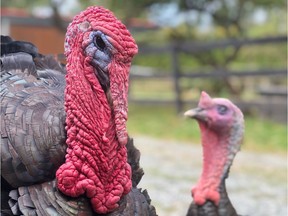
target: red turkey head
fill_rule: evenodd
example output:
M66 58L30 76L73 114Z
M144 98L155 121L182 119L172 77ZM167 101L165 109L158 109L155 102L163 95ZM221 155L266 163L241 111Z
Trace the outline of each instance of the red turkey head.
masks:
M244 120L243 115L240 109L227 99L221 98L211 98L206 92L202 92L198 107L187 111L184 115L195 119L198 121L201 133L203 152L203 168L201 177L196 186L192 190L192 194L194 201L197 205L203 205L208 200L213 201L217 206L220 199L219 187L222 181L223 181L227 178L230 166L231 166L236 153L239 151L244 132Z
M230 130L236 120L243 120L243 115L240 109L227 99L223 98L211 98L207 93L203 91L197 108L193 109L187 111L184 115L198 120L199 124L203 124L206 125L206 128L220 132L226 132Z
M78 73L83 73L87 81L95 91L105 94L115 118L118 141L124 146L127 142L127 135L126 126L128 106L127 101L129 74L132 58L138 51L137 46L132 36L123 24L109 11L100 7L90 7L74 18L73 22L69 25L66 36L65 49L65 53L67 57L68 68L78 66L83 67L83 71L78 71ZM78 63L78 57L81 65L72 65Z
M74 18L67 30L65 46L65 52L67 59L67 73L66 78L65 101L67 140L67 151L65 163L57 171L58 188L67 195L75 197L85 194L91 201L93 209L98 213L105 213L113 211L118 205L117 203L123 195L128 193L131 188L131 169L127 161L127 154L126 145L128 136L126 126L128 108L127 104L129 72L133 56L137 53L137 45L125 26L109 11L101 7L89 7Z

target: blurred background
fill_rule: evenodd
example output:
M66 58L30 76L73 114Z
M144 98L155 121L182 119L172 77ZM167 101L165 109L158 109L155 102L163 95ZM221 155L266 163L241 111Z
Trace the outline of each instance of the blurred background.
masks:
M262 179L272 178L265 186L276 183L282 187L270 192L265 192L267 196L282 191L281 199L272 204L271 212L258 213L248 210L244 213L252 213L252 215L285 215L287 200L286 192L287 172L285 160L287 152L287 0L157 0L118 1L108 0L103 1L91 0L1 0L1 34L12 36L16 40L32 41L38 48L40 53L53 55L65 64L63 47L66 29L73 16L90 5L101 5L113 11L115 15L125 23L136 40L139 47L139 53L134 59L130 77L128 129L136 144L138 138L143 157L143 166L156 157L155 164L165 163L165 156L162 162L155 152L160 149L167 148L167 143L182 143L194 146L200 147L200 135L197 123L183 118L182 114L186 109L196 106L201 92L205 90L213 97L228 97L244 111L246 128L243 150L256 155L250 157L251 161L261 155L268 164L261 164L267 169ZM174 200L159 209L166 215L179 215L179 206L171 203L178 203ZM157 203L157 192L153 193L153 187L161 187L148 180L146 187L152 187L152 200L161 206L161 200ZM270 162L265 157L268 153L274 160L281 159L281 166L269 167ZM184 190L189 192L183 200L187 200L185 204L190 202L190 187L195 181L188 177L187 184L189 189ZM145 142L156 143L154 149L146 146ZM156 175L161 171L153 172L148 165L146 172ZM173 158L171 152L181 148L177 145L166 157ZM278 167L283 174L274 175ZM263 191L258 191L255 197L263 195ZM252 170L244 165L240 170ZM181 149L182 153L186 154L188 150ZM201 158L198 153L199 167ZM280 211L273 211L278 206ZM263 206L262 202L255 206ZM183 199L176 196L178 201ZM174 158L179 161L179 156Z

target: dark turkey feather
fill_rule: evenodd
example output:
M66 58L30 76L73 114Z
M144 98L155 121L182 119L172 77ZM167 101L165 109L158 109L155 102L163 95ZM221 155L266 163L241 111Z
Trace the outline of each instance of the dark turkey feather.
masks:
M66 147L65 115L64 106L65 69L51 57L33 53L38 48L19 42L16 47L13 41L3 42L1 36L1 44L7 45L1 54L1 206L2 204L1 215L69 215L98 215L92 211L89 200L85 197L71 198L61 193L57 188L55 178L56 169L65 161ZM139 165L140 153L135 147L131 138L127 142L128 161L132 169L132 179L133 189L119 201L119 207L109 215L135 215L142 216L156 215L155 208L150 204L151 200L145 190L138 189L137 185L144 173ZM11 50L8 46L15 46Z
M29 54L33 57L39 56L42 55L38 53L38 50L36 46L29 42L19 41L15 41L10 37L1 35L1 56L9 53L13 53L24 52Z
M219 188L221 198L218 206L216 206L213 202L209 201L208 201L203 205L202 206L196 205L193 201L190 205L187 214L187 216L238 216L238 215L231 202L226 191L225 180L221 182L220 189Z
M89 200L85 197L73 198L66 196L57 189L55 180L44 182L44 183L27 186L23 186L11 191L10 190L8 203L13 213L12 215L41 215L45 216L54 215L72 216L81 215L85 216L94 215L99 215L92 211ZM132 190L119 201L119 207L114 211L104 215L111 216L116 216L121 215L126 216L156 216L156 210L151 204L151 200L146 190L141 190L136 187L138 183L141 179L144 173L141 167L139 166L140 154L139 150L135 148L132 138L127 142L128 156L128 161L132 168L132 176L133 186Z
M58 71L48 68L44 71L39 70L31 55L26 53L21 52L18 53L1 56L2 65L1 72L1 158L2 162L1 166L5 167L2 171L2 175L13 187L17 187L53 179L57 168L63 163L66 148L65 139L65 127L64 129L65 115L63 103L64 99L65 75L63 71Z

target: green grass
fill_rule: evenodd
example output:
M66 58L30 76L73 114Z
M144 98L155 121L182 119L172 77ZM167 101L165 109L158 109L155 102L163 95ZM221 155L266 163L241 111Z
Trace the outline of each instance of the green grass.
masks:
M176 140L198 144L200 143L200 133L197 122L190 119L185 119L182 115L177 115L175 111L172 107L156 106L142 106L130 104L129 111L128 130L131 137L141 135L149 136L161 139L165 139ZM286 152L287 148L287 130L286 125L283 125L265 120L254 117L245 117L245 135L243 149L256 151L273 152Z
M175 94L173 91L174 88L171 80L163 79L162 80L152 79L146 80L136 79L132 81L131 81L129 86L130 94L132 97L144 99L144 98L155 99L160 99L158 100L165 99L171 99L171 100L175 98Z
M138 135L144 135L167 139L191 140L198 142L200 141L198 125L194 122L186 119L182 116L177 115L175 111L171 107L157 106L137 106L133 105L129 107L129 111L128 130L130 135L133 136L133 134Z
M287 150L287 125L280 124L266 120L257 118L255 117L246 117L245 120L245 135L244 142L245 147L246 149L246 145L248 149L257 150L278 151L282 151Z

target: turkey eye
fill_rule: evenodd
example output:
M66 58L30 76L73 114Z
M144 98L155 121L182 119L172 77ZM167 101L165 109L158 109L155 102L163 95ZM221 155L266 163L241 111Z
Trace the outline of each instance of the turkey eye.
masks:
M100 37L102 36L96 36L94 40L95 45L102 51L105 49L106 45L102 38Z
M217 108L218 113L221 115L223 115L227 113L228 109L226 106L222 105L218 105Z

